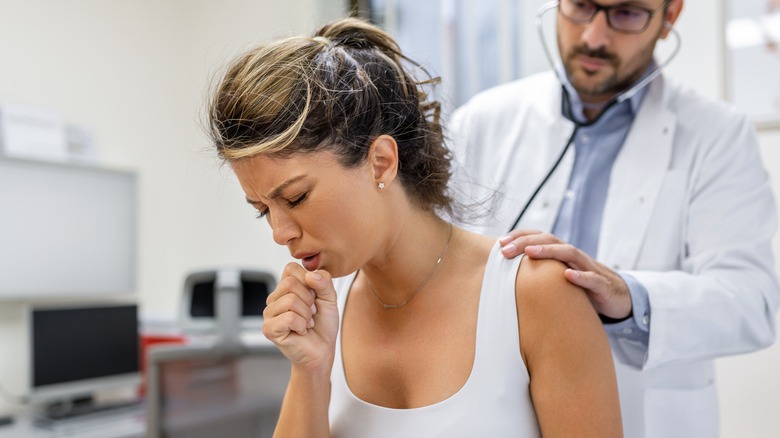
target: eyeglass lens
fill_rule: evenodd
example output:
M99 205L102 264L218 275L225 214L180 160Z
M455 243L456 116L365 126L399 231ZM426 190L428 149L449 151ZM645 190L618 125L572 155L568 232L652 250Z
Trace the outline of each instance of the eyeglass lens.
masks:
M590 22L600 10L604 10L606 13L608 25L615 30L629 32L641 32L647 27L652 17L652 11L640 7L628 5L602 6L586 0L560 0L560 10L563 15L573 21L581 23Z

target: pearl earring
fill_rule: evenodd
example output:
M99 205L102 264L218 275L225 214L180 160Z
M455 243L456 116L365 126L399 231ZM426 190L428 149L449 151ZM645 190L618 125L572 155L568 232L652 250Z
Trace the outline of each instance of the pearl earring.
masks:
M385 186L384 182L379 182L378 185L378 187L380 190L385 188Z

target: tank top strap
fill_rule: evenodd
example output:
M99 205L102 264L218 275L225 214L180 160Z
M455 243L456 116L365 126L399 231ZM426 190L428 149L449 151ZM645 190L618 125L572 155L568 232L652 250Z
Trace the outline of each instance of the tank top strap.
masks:
M519 256L513 259L508 259L501 254L499 245L497 241L491 252L486 265L482 286L477 325L477 336L475 361L484 359L489 364L504 363L508 366L520 366L525 369L519 349L520 343L518 328L518 321L515 289L518 269L524 255Z

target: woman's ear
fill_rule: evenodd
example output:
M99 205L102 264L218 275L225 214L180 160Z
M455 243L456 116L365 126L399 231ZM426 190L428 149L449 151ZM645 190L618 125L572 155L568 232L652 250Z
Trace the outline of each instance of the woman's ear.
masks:
M374 182L377 184L382 183L385 187L396 178L399 164L398 157L398 146L394 138L388 135L380 135L371 144L368 157L370 167L373 173Z

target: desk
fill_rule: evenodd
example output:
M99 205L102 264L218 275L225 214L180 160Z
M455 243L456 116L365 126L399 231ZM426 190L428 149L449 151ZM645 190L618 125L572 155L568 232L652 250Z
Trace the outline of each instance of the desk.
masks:
M97 438L134 438L146 436L146 423L143 408L137 412L127 413L129 412L107 414L92 418L86 419L70 420L68 424L56 430L49 430L35 425L32 413L27 411L15 414L15 419L13 424L0 427L0 438L39 438L62 437Z
M167 436L192 438L205 437L272 436L280 404L289 379L290 368L289 363L270 342L262 338L256 337L247 341L238 354L222 354L211 342L160 347L160 351L153 353L151 387L147 393L147 406L132 414L126 412L101 414L93 418L78 420L70 429L54 431L35 426L32 411L16 412L14 424L0 427L0 438L46 438L57 437L106 438L155 437L160 433L147 434L147 418L151 409L157 428L168 426ZM249 425L249 430L242 429L242 424Z
M282 400L290 374L290 364L272 343L266 340L262 342L218 345L211 343L180 345L164 345L150 349L148 362L147 419L150 437L212 438L216 436L245 437L272 437Z

